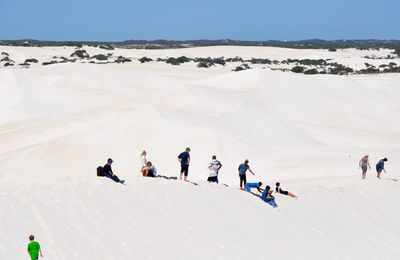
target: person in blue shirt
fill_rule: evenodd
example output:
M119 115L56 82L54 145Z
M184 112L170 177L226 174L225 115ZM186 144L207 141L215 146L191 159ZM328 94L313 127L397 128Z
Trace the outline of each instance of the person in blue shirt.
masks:
M246 186L246 191L249 192L251 191L251 188L256 188L261 194L263 191L262 187L261 189L262 182L257 182L259 183L246 183L245 188Z
M266 186L266 187L263 193L261 199L262 197L262 200L266 202L275 208L275 207L279 207L278 206L275 201L275 197L272 194L273 190L269 187L271 186Z
M249 170L249 172L255 175L253 171L251 170L249 164L248 166L249 161L246 159L244 163L239 165L238 169L239 173L240 183L240 189L243 190L245 189L242 187L245 187L247 182L246 179L246 171Z
M103 171L104 169L105 176L113 180L118 183L124 184L125 180L120 180L117 175L114 174L112 170L111 166L114 161L110 158L107 160L107 164L105 165L104 166Z
M180 176L181 181L182 180L182 176L184 173L184 180L186 181L187 179L189 167L190 161L191 160L189 152L192 150L188 147L187 147L184 152L180 153L178 157L178 161L179 161L181 165Z
M386 158L379 160L378 164L376 166L377 174L377 178L381 179L380 178L382 177L380 177L382 170L386 173L386 170L384 168L384 163L388 161L388 159Z

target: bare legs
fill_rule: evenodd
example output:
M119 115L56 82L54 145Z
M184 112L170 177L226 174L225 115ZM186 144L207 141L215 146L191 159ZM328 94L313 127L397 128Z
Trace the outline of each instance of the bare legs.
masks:
M365 179L366 177L366 172L363 171L362 175L362 179Z
M289 196L293 198L297 198L297 196L289 192L288 191L288 196Z

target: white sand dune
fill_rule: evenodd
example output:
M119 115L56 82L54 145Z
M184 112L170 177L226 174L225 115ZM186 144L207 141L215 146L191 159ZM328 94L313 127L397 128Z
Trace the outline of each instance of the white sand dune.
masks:
M46 259L266 259L398 259L400 255L398 231L400 227L400 183L387 178L400 178L400 74L334 76L330 75L302 75L259 68L238 72L220 66L201 70L191 63L175 66L155 62L143 64L135 61L127 64L58 64L47 66L34 66L30 69L7 68L0 70L0 138L0 255L8 259L22 259L26 257L27 236L33 232L41 244ZM283 59L292 58L330 58L355 67L363 65L363 57L372 51L345 50L334 53L322 50L296 50L275 48L211 47L173 50L114 50L114 54L137 58L147 56L152 58L184 55L192 57L230 57ZM272 185L278 180L287 189L300 196L299 200L277 195L278 209L274 209L255 196L238 190L237 166L246 158L257 175L248 175L248 181ZM176 157L186 146L190 146L192 159L189 178L200 185L164 179L144 179L137 174L140 167L139 154L144 148L160 174L177 176L179 167ZM73 48L27 48L1 47L16 59L37 58L44 60L72 53ZM382 157L388 157L387 173L382 180L376 180L374 169L368 171L366 180L362 180L358 160L366 153L370 154L372 168ZM95 175L95 168L109 157L115 159L113 170L128 183L126 187ZM208 184L206 167L213 153L224 163L219 179L230 186ZM87 47L91 55L106 51ZM389 50L372 52L383 57Z

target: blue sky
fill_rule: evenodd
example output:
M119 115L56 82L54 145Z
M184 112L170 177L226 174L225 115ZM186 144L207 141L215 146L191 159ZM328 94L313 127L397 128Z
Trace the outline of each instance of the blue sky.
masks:
M138 39L152 40L156 39L179 40L209 39L268 40L337 39L400 39L400 0L298 0L213 0L168 0L145 0L139 1L127 0L0 0L0 39L76 40L105 41L119 41L131 39Z

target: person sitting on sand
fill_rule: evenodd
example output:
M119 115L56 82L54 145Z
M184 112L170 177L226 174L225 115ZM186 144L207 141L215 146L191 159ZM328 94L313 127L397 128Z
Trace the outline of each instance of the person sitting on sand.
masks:
M147 153L144 149L141 154L141 171L142 175L144 175L144 171L143 169L147 167L147 160L146 155L147 157Z
M278 193L289 196L295 198L297 198L297 196L287 191L281 190L280 185L280 184L278 181L276 184L276 189L275 189L277 193Z
M218 173L220 169L222 166L222 164L217 160L215 155L212 156L212 160L209 164L208 168L209 172L209 176L207 180L209 182L214 182L218 183Z
M274 208L277 207L278 207L278 206L275 201L275 197L272 195L273 191L271 188L268 192L267 197L266 195L266 199L265 201L269 204L273 206Z
M255 188L261 193L263 193L263 189L261 188L262 182L257 182L259 183L246 183L246 191L249 192L251 191L251 188Z
M386 158L382 159L377 163L379 164L376 164L377 176L377 178L381 179L380 178L382 177L380 177L382 170L386 173L386 170L384 168L384 163L388 161L388 159Z
M262 200L266 201L268 193L270 189L270 187L271 186L267 185L264 190L261 197Z
M359 167L361 167L362 171L362 179L365 179L367 170L367 166L368 166L370 170L371 168L369 162L369 156L367 153L365 156L360 159L359 163Z
M149 162L148 160L147 165L144 169L143 167L143 176L148 177L155 177L157 176L157 172L155 166L154 167L150 161Z
M111 166L111 165L114 161L110 158L108 158L106 166L105 164L103 169L106 177L110 178L116 182L119 183L123 184L125 182L124 180L120 180L113 172Z

